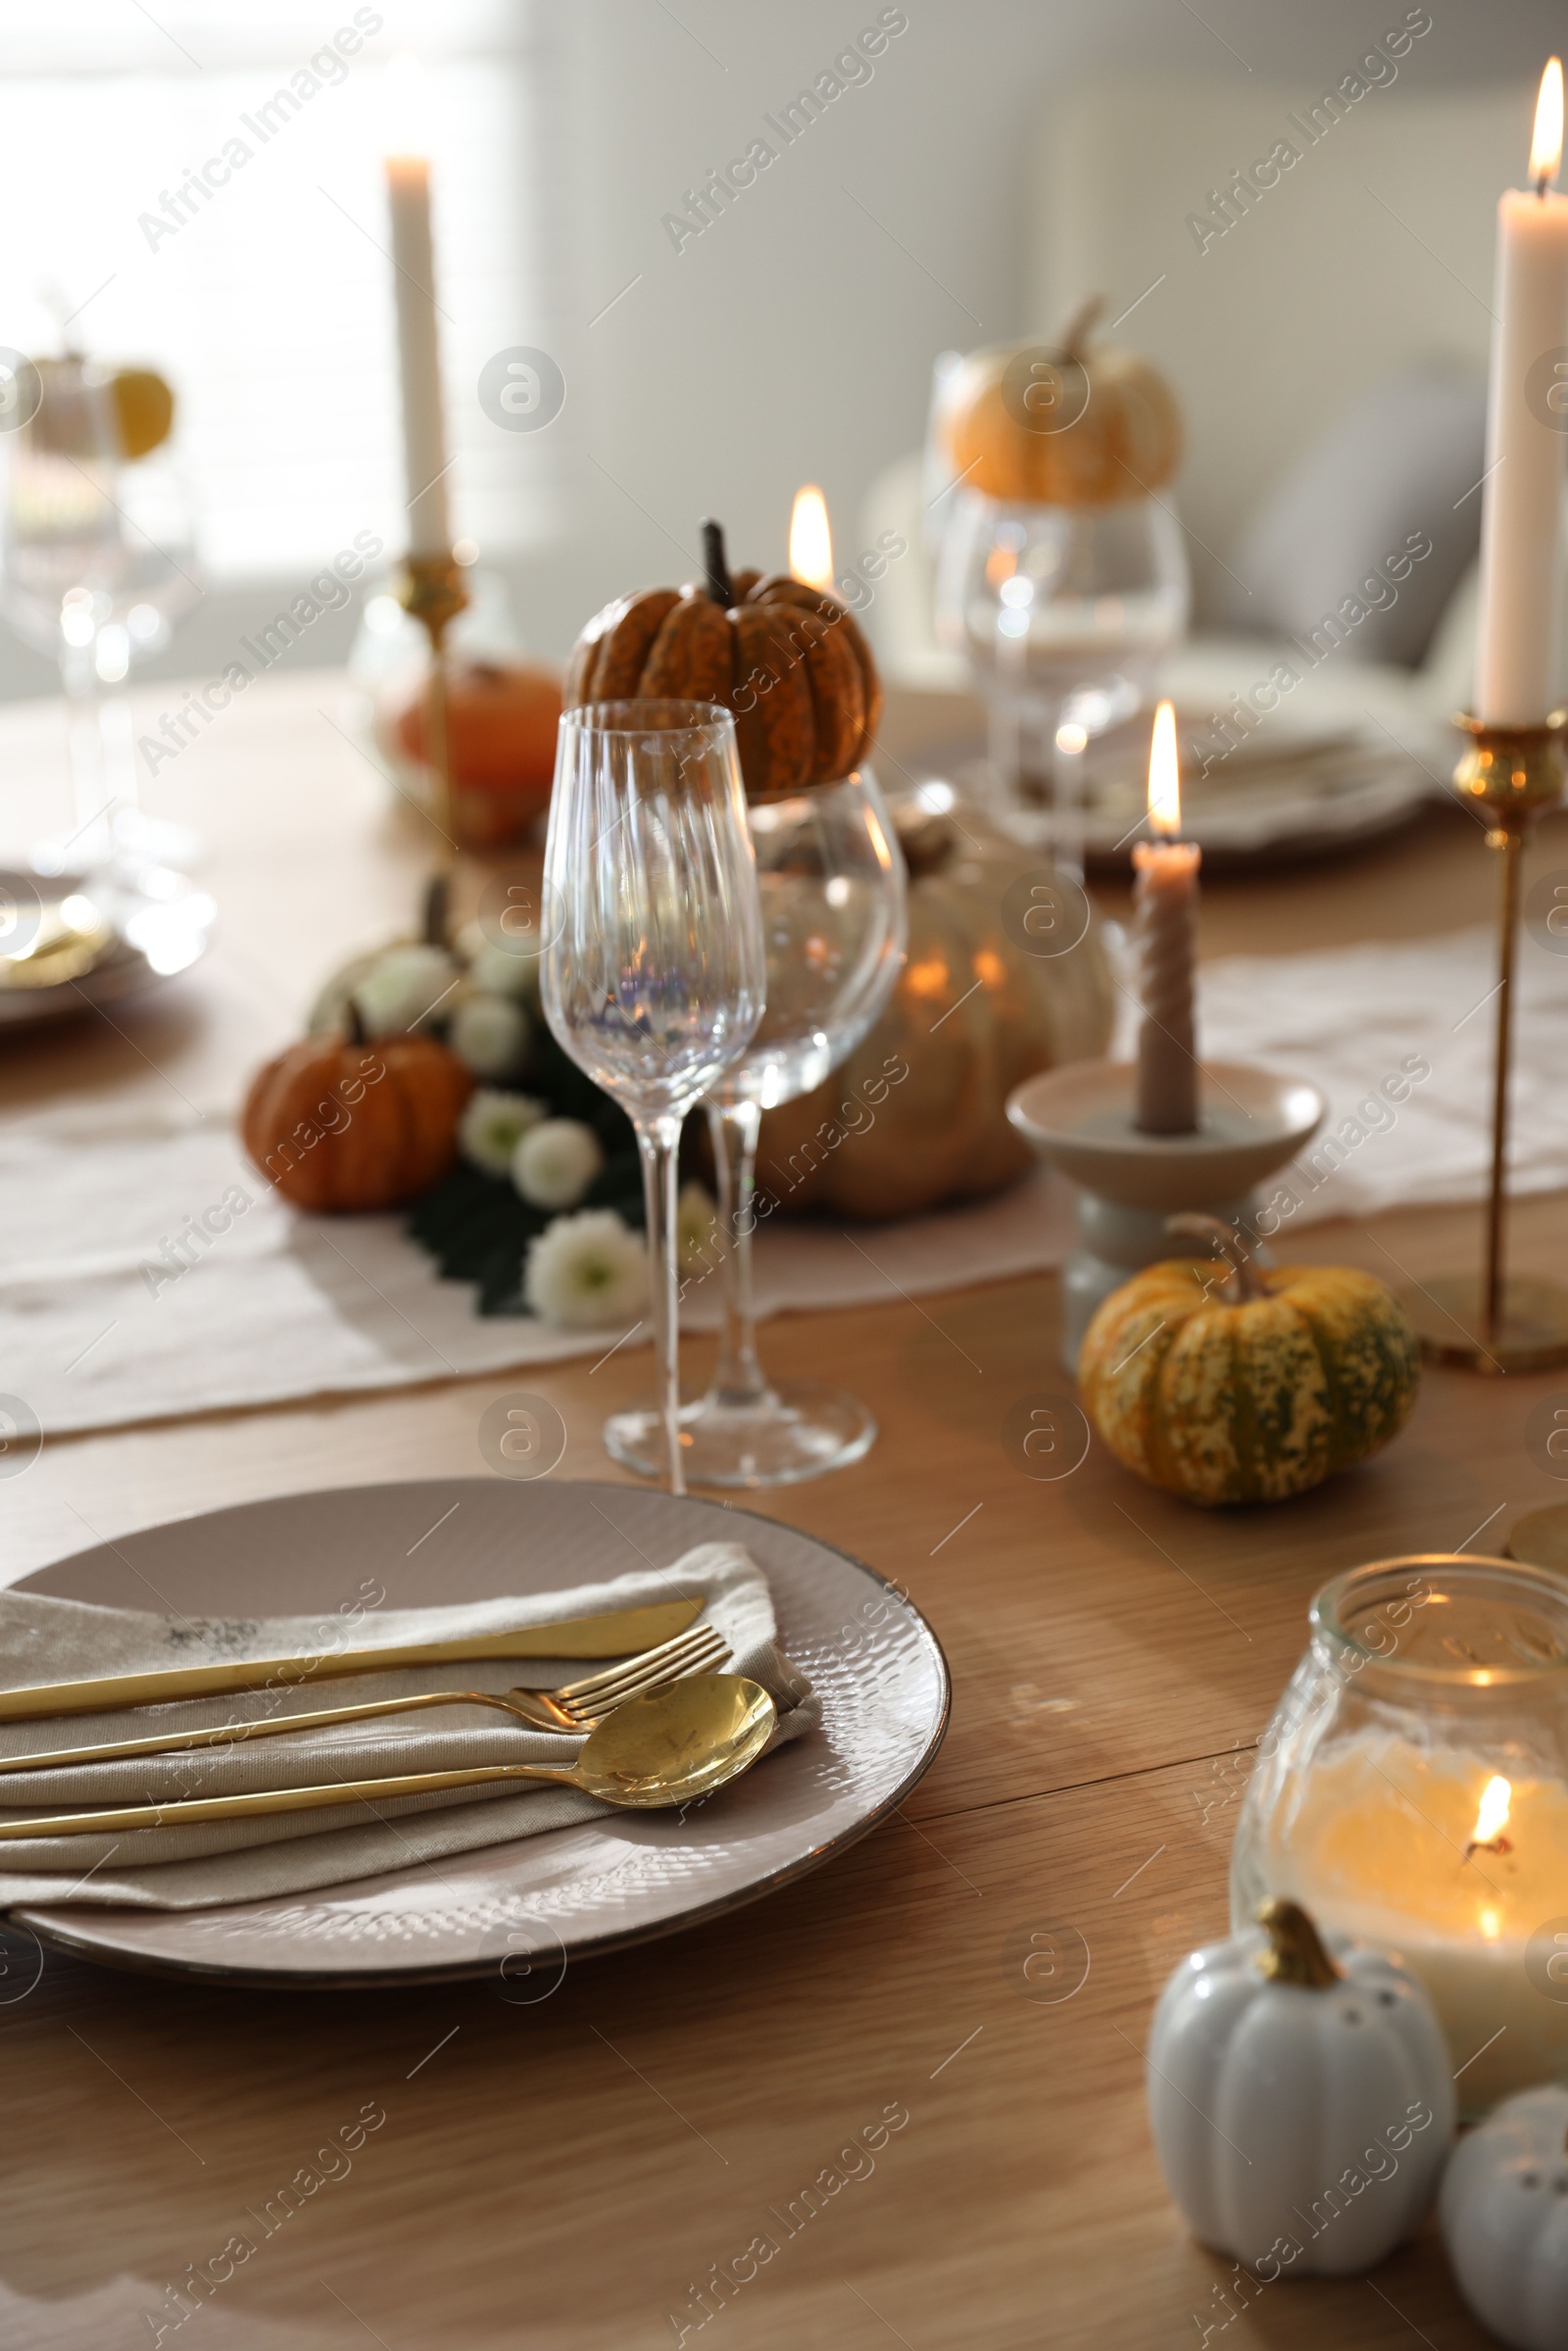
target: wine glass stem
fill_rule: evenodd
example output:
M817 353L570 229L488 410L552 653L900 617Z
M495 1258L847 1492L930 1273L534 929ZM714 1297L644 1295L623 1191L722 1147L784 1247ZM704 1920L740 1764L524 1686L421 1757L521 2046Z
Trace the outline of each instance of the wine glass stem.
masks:
M686 1493L679 1422L677 1231L677 1156L681 1121L675 1116L637 1122L637 1134L643 1180L648 1242L652 1315L656 1356L656 1400L662 1429L668 1490L677 1495Z
M84 647L61 646L60 659L62 681L66 696L74 809L74 841L105 813L111 796L105 766L105 747L101 726L99 689L91 645Z
M718 1357L709 1396L715 1405L731 1410L763 1405L770 1394L756 1351L752 1246L755 1223L755 1174L761 1112L756 1103L744 1102L728 1104L709 1103L709 1117L716 1172L719 1229L726 1239L723 1273L724 1319Z

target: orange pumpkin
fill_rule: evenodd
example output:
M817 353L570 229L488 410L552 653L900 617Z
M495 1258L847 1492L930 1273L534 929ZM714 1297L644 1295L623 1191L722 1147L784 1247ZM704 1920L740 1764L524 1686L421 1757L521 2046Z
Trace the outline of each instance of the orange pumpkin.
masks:
M458 1120L474 1084L471 1074L444 1046L424 1036L387 1037L369 1043L338 1035L308 1037L267 1064L253 1081L240 1121L245 1149L258 1169L296 1206L312 1210L358 1211L391 1208L419 1196L449 1170L456 1156Z
M502 664L476 661L452 664L448 677L448 729L452 781L453 833L464 846L485 847L514 839L549 807L562 700L561 675L551 667L527 663ZM426 758L427 705L423 684L394 719L397 748L412 761L422 766Z
M611 603L585 626L571 658L564 694L566 708L642 697L681 699L720 705L734 712L742 772L751 801L771 801L847 776L868 754L881 713L881 686L869 649L850 611L837 597L785 575L728 571L718 525L705 522L706 583L639 591Z
M1132 351L1088 342L1101 303L1087 304L1059 345L1012 344L982 349L965 358L943 390L939 420L953 471L967 487L1004 504L1044 504L1072 507L1108 505L1144 496L1172 477L1183 454L1180 413L1171 390L1151 365Z

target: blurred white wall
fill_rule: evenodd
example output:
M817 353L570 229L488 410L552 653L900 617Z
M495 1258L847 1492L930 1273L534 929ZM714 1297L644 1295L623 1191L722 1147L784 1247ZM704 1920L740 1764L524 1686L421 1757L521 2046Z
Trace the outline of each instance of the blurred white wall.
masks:
M566 405L545 432L514 437L512 463L548 471L560 488L561 532L525 550L483 549L508 571L528 641L540 652L561 653L595 606L632 583L692 575L698 516L721 515L738 562L783 563L790 496L805 478L826 488L841 561L854 561L863 493L883 465L920 440L934 354L1055 322L1029 317L1028 154L1040 121L1093 75L1125 69L1171 76L1173 105L1194 77L1334 80L1404 14L1403 1L1284 0L901 0L898 10L821 0L543 0L548 64L539 103L518 111L537 142L549 270L542 312L516 318L515 342L548 348L565 375ZM1539 0L1431 0L1434 23L1377 104L1396 108L1406 90L1463 89L1534 75L1562 31L1561 10ZM908 23L790 145L768 125L860 32L891 13ZM159 665L171 673L202 670L270 604L270 583L213 597ZM673 242L663 216L690 212L686 194L760 137L781 151L702 233ZM0 647L0 693L47 690L49 666L6 639ZM312 661L342 651L349 621L340 614L312 633ZM492 61L498 75L521 71L504 42ZM460 522L486 543L485 514L463 510ZM1113 184L1119 159L1107 150L1100 167ZM473 386L452 382L452 400L472 400Z

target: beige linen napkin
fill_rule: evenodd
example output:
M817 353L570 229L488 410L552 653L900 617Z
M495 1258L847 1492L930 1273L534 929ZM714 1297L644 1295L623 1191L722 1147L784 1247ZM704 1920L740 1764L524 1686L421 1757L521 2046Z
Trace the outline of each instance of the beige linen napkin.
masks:
M771 1598L763 1575L741 1545L715 1543L697 1547L667 1567L558 1592L421 1610L366 1609L333 1618L174 1620L20 1592L0 1592L0 1689L215 1661L465 1638L703 1593L705 1619L719 1628L734 1652L724 1670L749 1675L769 1690L780 1710L773 1745L816 1725L820 1701L778 1650ZM529 1788L502 1783L447 1793L275 1816L124 1832L0 1841L0 1906L61 1901L186 1909L305 1891L582 1822L613 1809L577 1790L540 1782ZM571 1763L581 1741L510 1723L494 1709L455 1707L160 1756L0 1776L0 1819L124 1804L509 1762ZM428 1690L550 1687L602 1669L603 1661L493 1660L314 1680L310 1685L148 1708L0 1725L0 1755L11 1756L302 1712Z

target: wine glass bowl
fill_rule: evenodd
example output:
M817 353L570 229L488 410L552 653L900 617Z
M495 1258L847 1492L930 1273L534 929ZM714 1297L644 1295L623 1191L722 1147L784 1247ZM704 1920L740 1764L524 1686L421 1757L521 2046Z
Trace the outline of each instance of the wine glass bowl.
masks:
M543 965L544 1002L551 1026L577 1063L636 1118L683 1112L715 1082L753 1036L762 1012L760 975L749 968L756 917L756 879L750 857L736 852L738 772L733 773L733 720L714 705L646 700L596 705L564 715L545 878L558 903L546 915L558 937Z
M944 642L965 655L990 715L991 766L1011 796L1035 804L1054 798L1058 737L1065 727L1089 739L1132 718L1150 702L1159 662L1186 627L1189 605L1188 569L1179 522L1168 506L1150 496L1101 506L1004 505L969 490L955 496L940 551L936 595L937 629Z
M880 793L867 768L840 784L750 809L767 962L767 1000L763 1017L748 1049L710 1094L722 1106L749 1101L763 1109L810 1091L852 1053L884 1006L902 949L902 861L893 850Z

